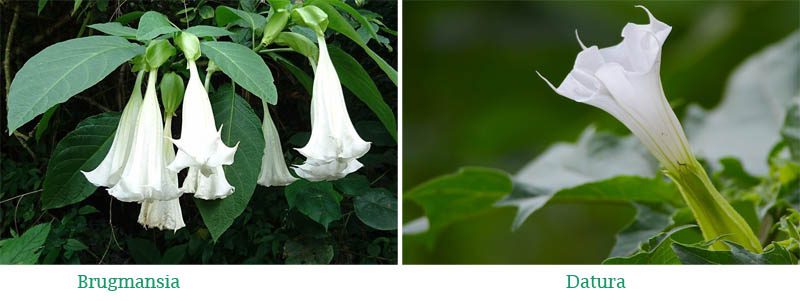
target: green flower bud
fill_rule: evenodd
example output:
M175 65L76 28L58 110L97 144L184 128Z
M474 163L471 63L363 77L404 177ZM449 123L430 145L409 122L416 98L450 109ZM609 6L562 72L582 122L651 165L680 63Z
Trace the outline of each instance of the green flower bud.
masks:
M318 7L312 5L308 5L303 7L294 9L291 14L294 22L300 25L305 26L312 29L319 35L324 35L324 31L326 30L328 23L328 19L327 15L323 10Z
M145 53L144 59L148 70L153 70L157 69L176 53L176 49L171 45L169 41L165 39L151 41L147 47Z
M270 44L276 37L285 27L287 23L290 16L290 11L285 9L281 9L275 10L273 9L270 14L268 19L264 26L262 39L261 44L262 46L266 46Z
M173 72L163 74L160 84L161 99L164 107L164 116L172 116L179 106L184 96L184 83L181 77Z
M187 60L195 61L199 58L201 54L200 47L200 43L198 37L188 32L182 32L174 38L177 46L182 50Z

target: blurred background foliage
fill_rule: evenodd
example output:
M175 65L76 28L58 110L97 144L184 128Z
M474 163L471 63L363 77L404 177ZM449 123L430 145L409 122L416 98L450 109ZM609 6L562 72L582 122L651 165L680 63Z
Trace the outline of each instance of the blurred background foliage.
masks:
M795 31L800 23L800 4L796 1L770 2L670 2L666 1L570 2L456 2L413 1L404 3L403 130L403 191L408 190L433 177L453 172L462 166L474 165L500 168L513 175L554 142L564 141L573 142L588 125L596 125L600 130L628 134L623 125L601 110L558 96L534 74L536 70L558 84L569 71L580 48L573 32L576 28L585 44L606 47L619 43L621 29L627 23L647 23L647 15L633 5L643 4L659 19L673 27L662 54L661 79L667 96L679 117L683 116L688 104L694 103L710 109L719 102L731 71L749 56ZM404 236L404 263L599 263L607 256L614 243L614 235L629 222L634 212L628 205L549 204L536 212L515 232L510 231L516 208L495 208L452 225L441 232L432 250L414 236ZM406 201L403 210L404 224L425 214L418 205Z
M22 236L35 240L46 238L40 256L16 259L0 258L0 262L91 264L99 263L174 264L181 263L250 264L310 263L361 264L390 264L398 262L396 230L382 231L368 226L354 214L352 189L385 189L393 193L397 186L397 144L372 111L347 90L343 90L350 116L363 139L373 142L370 152L361 159L366 166L354 174L333 183L337 191L345 195L341 203L342 217L325 228L287 205L283 188L257 186L249 205L217 242L213 242L194 203L185 198L181 203L186 227L175 232L144 229L137 221L140 205L113 200L102 188L80 203L56 209L42 210L39 198L48 161L57 143L83 119L103 112L122 111L136 77L126 63L102 81L57 107L49 119L49 126L36 127L43 117L38 117L21 128L13 136L6 132L6 107L7 83L28 59L46 47L64 40L100 34L86 25L116 21L134 22L144 11L155 10L167 16L177 25L214 25L213 8L222 5L263 14L268 8L264 0L190 1L119 1L115 0L83 1L78 5L71 1L20 1L0 0L0 40L3 46L2 60L11 76L2 75L0 117L2 147L0 151L0 237L7 247L14 238ZM272 60L266 59L278 89L279 106L270 106L290 164L302 163L303 158L292 149L304 146L310 134L309 105L311 96L289 70ZM342 49L355 58L370 75L390 108L397 112L397 87L358 45L346 38L331 38L329 43ZM347 1L352 5L380 21L390 29L397 29L397 3L389 1ZM369 43L373 49L392 66L397 66L396 35L383 33L384 41ZM306 57L288 52L285 57L308 74L313 74ZM259 115L263 114L261 100L241 88L237 91ZM231 80L219 74L212 82L217 88ZM358 29L358 22L348 20ZM16 242L14 248L25 249ZM35 248L23 252L33 254ZM9 37L14 22L13 36Z

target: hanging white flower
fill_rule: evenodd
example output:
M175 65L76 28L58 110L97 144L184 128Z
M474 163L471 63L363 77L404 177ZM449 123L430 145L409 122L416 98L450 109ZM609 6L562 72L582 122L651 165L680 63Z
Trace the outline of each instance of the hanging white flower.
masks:
M258 180L258 184L268 187L273 186L285 186L297 180L289 171L284 158L279 135L271 117L268 107L265 104L264 118L262 127L265 143L265 149L262 159L260 175Z
M93 171L81 171L89 182L99 187L110 187L116 184L119 180L126 161L129 155L133 138L135 127L142 101L141 87L144 71L140 71L137 76L132 93L123 111L119 121L111 147L102 162Z
M311 120L312 128L310 140L307 145L297 150L307 158L304 164L292 167L299 176L312 181L333 180L341 178L363 166L357 159L367 153L370 147L370 143L363 140L356 131L349 117L345 103L342 89L338 76L329 56L324 36L318 34L319 57L315 72L311 105Z
M558 94L602 109L626 125L665 167L674 170L694 159L681 125L670 107L662 88L660 77L660 66L662 45L671 31L671 27L659 21L644 6L636 6L645 10L649 17L650 23L645 25L627 23L622 32L623 41L618 45L600 49L596 46L586 48L580 43L583 49L578 55L573 68L558 88L547 82Z
M148 228L157 228L161 230L171 230L176 231L181 228L185 227L179 200L179 198L168 200L147 200L142 202L138 222ZM165 158L169 161L173 160L176 155L170 140L172 136L171 129L171 116L165 117L163 150ZM169 182L174 183L177 190L177 173L170 173L171 178Z
M182 114L181 137L173 142L178 148L178 152L174 161L168 165L175 173L189 166L189 173L183 184L183 191L187 193L194 192L196 197L209 200L223 198L233 193L234 189L226 180L222 166L232 164L238 145L229 148L222 142L220 132L216 128L213 112L208 95L201 81L194 60L188 60L188 67L190 74L182 106Z
M175 199L181 195L176 183L174 173L166 168L168 159L165 155L164 148L164 140L163 123L155 89L157 70L149 71L147 87L142 105L136 123L129 155L122 172L120 181L107 190L110 194L121 201L138 202L153 200L159 201Z

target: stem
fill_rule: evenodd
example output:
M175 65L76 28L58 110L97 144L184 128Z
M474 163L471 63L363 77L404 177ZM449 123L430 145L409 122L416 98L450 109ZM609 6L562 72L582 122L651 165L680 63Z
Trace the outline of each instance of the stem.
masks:
M209 90L211 77L214 72L212 70L211 72L207 72L204 81L204 87L207 92Z
M758 253L762 253L762 248L758 239L746 222L724 198L713 185L704 169L696 159L692 158L690 162L685 165L680 165L677 169L665 171L667 175L677 184L680 192L697 221L705 240L711 240L721 238L739 244L751 251ZM728 246L718 239L711 247L712 250L729 250Z
M10 62L11 58L10 55L10 51L12 44L13 38L17 25L19 17L19 6L14 11L13 17L10 25L6 42L4 50L4 60L3 64L5 81L5 93L8 93L11 83L11 77Z

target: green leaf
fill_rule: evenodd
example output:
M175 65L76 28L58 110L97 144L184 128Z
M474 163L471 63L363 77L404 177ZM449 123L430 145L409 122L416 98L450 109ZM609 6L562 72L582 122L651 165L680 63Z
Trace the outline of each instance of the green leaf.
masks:
M611 252L610 257L616 257L630 255L639 248L641 242L645 242L653 236L661 232L671 224L671 213L670 207L654 205L649 206L633 202L636 212L634 219L623 230L617 234L615 244Z
M38 0L37 7L37 15L41 13L41 12L45 6L47 4L48 0Z
M205 5L201 7L200 8L198 11L202 19L209 19L214 17L215 13L214 9L211 6Z
M97 189L94 185L87 181L81 171L90 171L97 167L106 155L111 146L116 128L119 121L120 114L115 112L97 115L88 118L79 123L75 130L66 135L56 146L49 161L43 184L43 191L41 196L42 208L47 209L57 208L79 202L93 193Z
M301 179L285 187L285 194L287 202L290 208L296 208L302 213L318 223L327 229L330 223L341 218L340 202L343 197L333 189L333 185L329 182L311 182Z
M94 207L90 205L86 205L82 207L81 207L78 212L79 215L87 215L95 213L99 213L99 210L98 210Z
M198 26L193 26L187 29L186 28L186 32L192 33L198 37L210 37L229 36L233 35L233 33L224 28L212 26L202 25L196 25Z
M284 247L286 259L285 264L326 264L330 263L334 255L334 250L332 245L319 242L320 241L307 239L303 241L288 241Z
M346 36L364 49L366 53L370 56L387 75L393 83L397 84L397 71L382 58L369 48L358 33L342 15L332 6L325 1L317 0L319 1L306 1L307 4L316 6L322 9L328 16L328 28L332 29Z
M39 257L43 246L50 231L51 227L49 223L47 224L40 224L32 227L19 237L7 239L0 241L0 264L33 264L37 263Z
M352 173L341 179L337 180L333 182L336 189L347 195L354 196L360 195L367 191L370 187L370 183L366 176L354 173Z
M277 54L273 53L269 53L268 55L275 60L283 65L300 83L306 90L310 94L312 93L313 85L313 80L307 73L287 59Z
M703 247L678 243L674 243L672 247L680 261L684 264L796 264L796 260L793 255L780 245L776 243L771 244L770 249L762 254L757 254L751 253L746 249L736 244L725 241L731 250L727 251L710 251Z
M211 96L212 106L217 127L222 126L222 140L227 146L239 145L235 155L233 164L224 166L225 175L230 184L235 187L235 192L223 200L206 200L194 199L199 210L205 224L215 242L231 226L233 222L246 208L255 189L260 170L260 164L253 164L253 162L260 162L265 148L260 120L253 110L242 97L236 94L230 85L224 85L216 90Z
M64 249L68 251L76 252L88 249L89 248L85 244L78 240L74 239L68 239L64 245Z
M215 42L208 41L201 43L201 52L215 62L223 72L227 75L235 82L247 90L268 103L273 105L277 104L277 92L270 69L266 65L262 58L250 49L241 45L229 42Z
M354 204L355 212L358 218L367 225L378 230L393 230L397 229L397 197L391 192L385 189L381 188L379 189L372 189L361 195L357 196L354 200Z
M396 141L397 137L397 129L396 120L393 111L384 100L380 92L368 73L364 69L354 58L339 48L332 45L329 49L332 61L338 74L342 84L355 95L373 111L389 133Z
M117 22L110 22L108 23L101 23L89 25L88 27L99 31L109 35L122 37L132 39L136 38L137 30L133 28L125 26Z
M800 161L800 104L796 103L788 109L781 131L781 136L787 145L792 157L796 161Z
M435 236L446 227L455 222L480 213L492 207L499 200L512 192L512 183L509 175L500 170L487 168L473 167L464 167L455 173L439 177L426 182L406 192L403 197L407 200L413 201L424 209L430 226L427 235L428 246L432 246Z
M216 9L216 21L218 26L225 26L232 23L240 26L249 28L255 31L262 29L266 21L266 18L258 14L241 10L240 10L225 6L218 6Z
M114 21L124 25L129 23L135 20L138 20L146 12L140 11L133 11L124 14L114 19Z
M367 28L371 28L372 24L360 13L355 9L343 1L336 1L320 0L332 5L346 12L352 16L357 22L359 22L362 27ZM369 32L374 39L379 40L379 38L374 30L369 30Z
M59 105L55 105L49 109L44 113L39 121L36 126L35 138L37 142L38 142L49 127L50 120L59 107Z
M139 21L139 25L136 36L136 40L143 41L151 40L163 34L178 32L181 30L172 24L166 16L158 12L152 11L148 11L142 15Z
M187 250L188 244L182 244L180 245L174 246L166 250L163 255L161 259L160 264L180 264L183 260L186 254Z
M160 252L156 246L152 241L144 239L138 238L131 238L127 240L127 250L130 254L136 264L156 264L160 263L161 256Z
M638 185L646 181L653 191L642 191L642 194L655 194L645 200L657 201L667 196L664 184L645 179L656 174L658 165L634 136L620 137L604 133L596 133L591 126L581 136L576 144L559 143L548 148L544 153L521 169L515 177L515 185L526 192L510 196L498 205L519 207L511 229L518 229L529 215L543 207L559 191L621 175L639 176L639 178L617 179L608 183L604 183L569 192L562 192L560 197L565 201L564 198L596 200L606 194L605 199L627 202L632 197L642 198L635 189L625 188L626 182L634 182Z
M121 37L105 36L93 36L65 41L48 47L27 61L16 75L9 90L8 99L8 122L9 134L13 132L22 125L57 104L62 103L76 94L94 85L114 70L121 64L139 54L143 53L144 48L139 45L131 43Z
M800 97L800 82L796 80L800 69L800 56L796 55L800 47L800 32L795 32L787 38L750 57L734 71L728 81L724 97L718 106L710 112L704 113L697 105L689 109L690 121L684 123L692 147L699 156L706 158L710 164L715 164L724 157L734 157L740 160L748 172L758 175L766 175L769 170L766 159L772 146L781 140L780 131L783 119L790 105Z
M689 228L696 228L696 225L685 225L673 229L667 232L663 232L642 243L640 251L633 255L626 257L614 257L606 259L602 264L681 264L671 247L673 243L672 236Z

